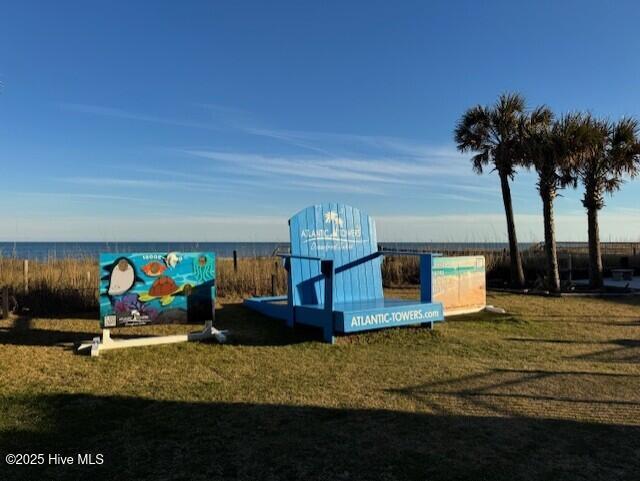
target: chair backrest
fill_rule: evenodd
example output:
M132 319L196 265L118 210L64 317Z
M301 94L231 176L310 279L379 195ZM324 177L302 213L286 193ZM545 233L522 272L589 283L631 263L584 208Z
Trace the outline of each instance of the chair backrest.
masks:
M359 263L355 262L377 252L377 239L374 221L366 214L357 209L347 205L335 203L326 203L309 207L295 214L289 221L291 245L291 254L333 260L336 271L333 283L333 298L335 303L383 298L380 257L371 258ZM290 267L290 294L294 305L313 304L322 304L324 299L324 284L318 261L307 259L292 259ZM348 264L354 265L347 269L339 269Z

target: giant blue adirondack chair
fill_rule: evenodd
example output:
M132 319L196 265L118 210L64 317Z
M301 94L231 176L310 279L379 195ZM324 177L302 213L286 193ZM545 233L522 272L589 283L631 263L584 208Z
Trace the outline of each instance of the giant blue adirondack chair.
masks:
M326 203L309 207L299 212L289 220L291 245L290 254L283 254L285 268L288 273L288 294L284 296L245 299L245 305L266 315L282 319L291 327L297 323L322 328L324 341L334 343L336 333L344 334L361 331L408 325L422 324L432 328L435 322L444 320L442 303L433 302L432 254L420 254L420 271L421 279L420 300L384 299L381 270L382 255L411 253L378 251L375 225L373 219L363 212L350 206L336 203Z

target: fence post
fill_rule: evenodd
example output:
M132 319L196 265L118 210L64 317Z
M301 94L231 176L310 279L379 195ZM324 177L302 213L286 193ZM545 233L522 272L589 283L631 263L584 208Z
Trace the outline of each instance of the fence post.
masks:
M24 259L23 264L24 287L24 293L28 295L29 287L29 261L26 259Z
M275 274L271 274L271 296L275 296L276 294L276 276Z
M568 273L569 271L568 278L569 282L573 282L572 274L572 256L570 252L568 255Z
M233 260L234 272L237 272L237 251L235 250L233 250Z
M2 287L2 316L3 320L8 318L9 308L9 291L7 286Z

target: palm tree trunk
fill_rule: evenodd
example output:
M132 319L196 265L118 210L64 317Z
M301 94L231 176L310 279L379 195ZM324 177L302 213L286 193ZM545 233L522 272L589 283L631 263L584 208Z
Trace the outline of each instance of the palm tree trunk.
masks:
M499 173L501 185L503 201L506 215L508 236L510 253L510 266L511 282L514 287L521 288L525 286L525 279L517 240L512 201L509 183L509 179L507 174Z
M547 286L550 292L560 292L560 280L556 246L555 233L553 202L554 195L550 192L545 192L541 194L543 205L543 215L545 243L545 249L547 268Z
M598 213L598 209L594 207L590 207L587 209L588 221L588 234L589 256L589 273L590 287L596 289L603 287L603 269L599 234Z

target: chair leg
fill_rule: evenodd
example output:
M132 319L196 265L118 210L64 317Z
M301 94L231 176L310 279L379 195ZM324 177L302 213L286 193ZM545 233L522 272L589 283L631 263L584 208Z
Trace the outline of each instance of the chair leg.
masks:
M323 340L328 343L333 344L335 344L335 338L332 326L327 326L323 327Z
M292 308L285 319L285 325L290 328L293 328L294 326L294 312Z

